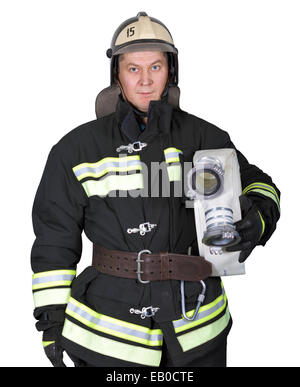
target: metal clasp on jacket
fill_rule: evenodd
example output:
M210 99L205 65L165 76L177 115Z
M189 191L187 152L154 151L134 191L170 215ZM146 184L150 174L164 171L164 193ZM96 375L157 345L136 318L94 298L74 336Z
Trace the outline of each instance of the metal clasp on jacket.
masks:
M143 319L147 317L153 317L160 308L158 307L154 307L151 306L147 307L143 307L142 310L140 310L132 308L129 310L131 314L136 313L134 314L138 314L142 315L140 317Z
M133 151L137 152L142 150L143 148L147 146L147 143L143 143L139 141L137 141L132 143L131 143L127 145L122 145L116 149L117 152L121 152L123 150L127 150L128 153L132 153Z
M139 228L128 228L127 231L128 234L135 233L139 232L141 236L145 235L145 233L149 232L158 224L151 224L150 222L146 222L139 225Z

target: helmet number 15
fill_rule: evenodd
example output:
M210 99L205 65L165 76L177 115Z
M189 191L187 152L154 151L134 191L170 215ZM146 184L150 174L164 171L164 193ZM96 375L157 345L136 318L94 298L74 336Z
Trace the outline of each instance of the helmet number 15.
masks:
M130 37L134 35L135 31L135 27L134 26L127 29L127 37Z

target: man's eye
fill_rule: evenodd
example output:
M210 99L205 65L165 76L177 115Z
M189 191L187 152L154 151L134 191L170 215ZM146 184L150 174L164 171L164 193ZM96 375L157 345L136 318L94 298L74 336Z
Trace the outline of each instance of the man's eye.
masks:
M160 69L160 66L158 65L153 65L152 67L153 71L154 69L155 71Z
M129 70L131 72L137 72L138 70L138 68L136 67L130 67Z

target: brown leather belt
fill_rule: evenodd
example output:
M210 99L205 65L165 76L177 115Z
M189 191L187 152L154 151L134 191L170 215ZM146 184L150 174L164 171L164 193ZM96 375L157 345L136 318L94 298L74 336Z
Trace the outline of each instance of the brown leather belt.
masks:
M210 276L212 272L212 266L210 262L206 261L203 257L162 252L153 254L148 250L143 250L139 253L113 250L107 249L101 246L93 244L93 259L92 264L96 269L102 273L124 278L130 278L137 279L143 283L147 283L148 281L171 280L200 281Z

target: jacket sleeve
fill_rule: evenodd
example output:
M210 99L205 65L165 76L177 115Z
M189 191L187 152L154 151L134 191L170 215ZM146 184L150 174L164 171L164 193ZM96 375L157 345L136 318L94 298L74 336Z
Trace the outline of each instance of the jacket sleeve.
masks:
M211 124L205 122L205 130L202 136L202 148L205 149L228 148L232 148L236 150L240 168L242 191L241 193L251 197L261 212L264 226L264 231L260 241L260 245L265 245L275 230L277 222L280 217L280 191L273 182L270 176L254 165L249 163L245 156L234 146L227 132L222 130Z
M34 231L36 236L31 253L31 265L34 273L32 286L35 310L34 315L37 319L46 310L57 310L65 307L70 294L70 286L76 274L76 266L80 259L82 250L82 241L81 237L84 221L85 196L77 182L72 170L72 166L67 164L66 155L61 146L55 145L50 152L34 201L32 214Z

